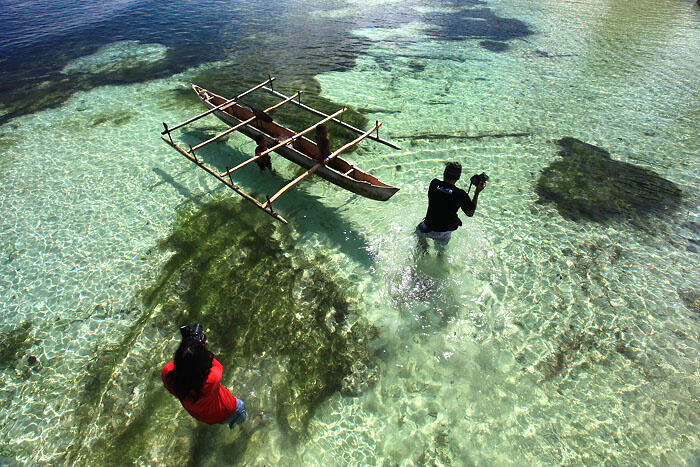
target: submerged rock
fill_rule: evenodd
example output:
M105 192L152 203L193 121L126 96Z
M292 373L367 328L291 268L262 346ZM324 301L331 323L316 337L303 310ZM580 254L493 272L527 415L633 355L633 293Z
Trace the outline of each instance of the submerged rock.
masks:
M700 223L689 221L687 221L681 226L687 229L694 234L699 235L700 235Z
M509 50L509 45L504 42L487 40L479 41L479 46L480 46L490 51L495 52L503 52Z
M534 51L534 55L538 57L545 58L555 58L570 57L574 55L570 54L552 54L548 52L539 49Z
M409 63L409 68L414 72L421 72L425 70L426 64L423 60L411 60Z
M554 202L559 213L564 217L578 222L588 220L599 222L628 220L639 221L652 216L656 218L669 214L678 208L682 198L682 191L676 184L661 177L653 171L627 163L611 159L610 153L606 150L570 137L566 137L555 142L560 146L559 158L544 168L536 183L536 191L542 202Z
M689 289L679 289L678 292L679 296L687 309L699 315L700 315L700 291Z
M555 350L541 358L532 368L541 373L543 377L542 381L550 381L563 373L578 371L591 365L604 363L612 352L616 352L631 361L635 361L637 350L630 345L625 336L626 328L615 325L608 327L593 327L579 331L571 324L569 328L559 336L559 342L554 346Z
M63 68L62 73L67 74L83 73L92 74L98 74L135 69L161 61L166 58L167 49L165 45L156 43L148 44L143 44L138 41L128 40L113 43L102 47L93 54L81 57L71 61Z
M10 368L15 368L17 361L23 353L35 343L35 339L32 336L32 326L31 322L27 321L5 332L0 333L0 370L4 370Z

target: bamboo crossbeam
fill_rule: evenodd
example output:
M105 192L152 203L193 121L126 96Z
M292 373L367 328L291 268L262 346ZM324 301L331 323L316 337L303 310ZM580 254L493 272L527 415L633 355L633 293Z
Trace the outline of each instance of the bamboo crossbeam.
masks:
M292 101L292 103L303 109L323 117L327 116L327 114L297 101ZM403 149L396 144L378 137L372 136L370 135L368 138L398 150ZM363 130L357 128L347 123L334 119L333 121L341 126L358 134L362 134ZM283 98L287 99L287 96L270 88L264 85L261 89L277 97Z
M336 157L344 151L357 144L364 139L370 136L371 133L378 129L382 125L378 121L375 126L361 135L361 136L345 145L331 154L323 161L315 165L286 185L271 197L268 197L266 202L262 204L262 208L265 209L270 208L271 204L295 185L316 171L322 166L326 165L329 161Z
M293 135L289 138L281 142L266 150L260 154L249 159L219 175L223 177L227 176L249 164L256 160L261 158L273 151L292 142L307 133L313 130L317 126L326 122L339 115L345 111L345 107L340 110L300 132Z
M254 116L239 123L217 135L195 146L191 149L191 153L192 152L196 151L205 146L225 136L254 121L258 116ZM300 95L303 91L298 91L295 95L288 98L282 101L277 104L266 109L262 112L270 112L280 107Z
M275 78L271 76L269 79L258 85L221 104L220 105L205 112L189 119L186 121L174 126L174 127L165 130L160 134L164 135L173 131L179 128L195 121L217 110L224 110L228 106L229 106L235 101L263 87L267 84L271 83Z
M293 135L288 139L268 149L260 154L261 157L293 141L315 129L317 126L325 123L337 116L343 113L347 109L344 107L333 114L329 116L309 127Z
M177 145L164 136L161 136L161 138L188 159L216 178L221 182L243 197L243 198L252 203L272 217L286 224L289 222L281 216L268 207L264 207L261 203L250 195L239 188L231 182L218 174L217 172Z

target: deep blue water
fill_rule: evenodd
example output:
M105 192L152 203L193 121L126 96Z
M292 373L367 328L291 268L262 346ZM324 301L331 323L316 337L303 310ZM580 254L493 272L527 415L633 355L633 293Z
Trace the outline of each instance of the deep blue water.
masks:
M279 76L302 74L307 79L323 71L347 69L353 65L355 57L369 46L369 40L347 33L354 28L395 27L420 19L436 26L430 37L452 40L478 40L495 49L493 43L521 39L534 31L520 20L497 17L483 1L471 0L436 2L436 6L470 8L457 12L424 14L417 18L417 12L409 8L398 10L385 7L369 7L362 17L335 18L308 12L337 6L333 1L328 3L248 0L188 1L175 4L148 0L92 2L86 0L67 2L0 0L0 23L5 26L0 31L0 100L6 108L0 122L47 107L58 105L76 91L106 84L124 84L160 78L208 61L225 60L236 62L235 76L220 77L224 91L237 79L255 81L271 72ZM91 54L104 45L126 40L163 44L169 48L166 59L150 66L101 74L65 75L60 71L71 60Z

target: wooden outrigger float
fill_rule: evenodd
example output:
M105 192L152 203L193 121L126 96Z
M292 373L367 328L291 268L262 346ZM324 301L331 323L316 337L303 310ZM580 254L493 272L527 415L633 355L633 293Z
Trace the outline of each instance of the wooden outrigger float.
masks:
M377 122L370 130L363 131L339 120L345 108L329 115L301 103L302 90L289 97L274 90L271 85L275 78L270 76L266 81L231 99L226 99L194 84L191 86L200 99L209 109L205 112L170 128L165 122L161 138L184 156L257 207L276 219L288 223L284 218L272 209L272 204L291 188L310 175L314 173L336 185L362 196L381 201L387 200L399 189L382 182L376 177L356 167L339 157L341 153L365 139L370 139L397 149L401 147L378 137L381 123ZM242 190L233 182L232 173L274 151L290 161L308 170L283 187L263 203ZM195 151L235 131L239 131L254 140L262 133L270 148L264 152L220 173L197 158ZM186 150L175 143L171 136L172 132L212 113L231 127L213 137ZM319 125L332 122L360 135L323 159L316 144L304 136ZM322 118L313 125L301 131L295 132L273 121L268 114L289 102ZM261 111L240 106L236 101L260 88L281 99L278 103Z

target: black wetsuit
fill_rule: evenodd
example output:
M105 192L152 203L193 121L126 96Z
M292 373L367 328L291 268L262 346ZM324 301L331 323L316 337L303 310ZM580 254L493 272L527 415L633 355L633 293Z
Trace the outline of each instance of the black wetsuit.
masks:
M461 208L465 213L475 210L475 206L465 191L451 184L437 179L432 179L428 192L429 203L426 215L424 221L425 226L431 231L440 232L453 231L463 224L457 215L457 211Z

